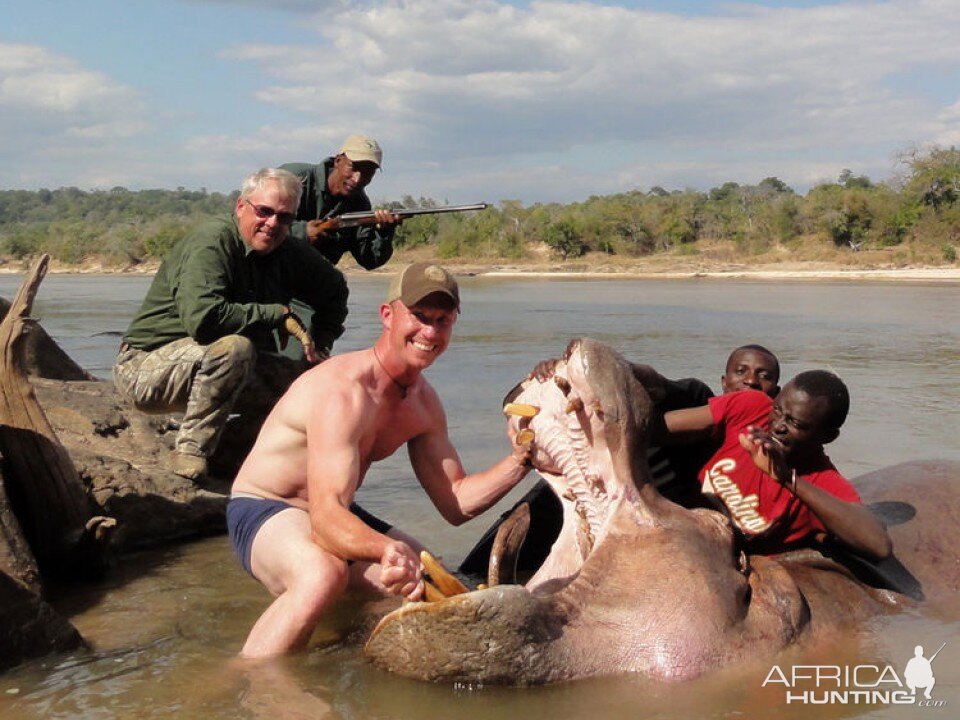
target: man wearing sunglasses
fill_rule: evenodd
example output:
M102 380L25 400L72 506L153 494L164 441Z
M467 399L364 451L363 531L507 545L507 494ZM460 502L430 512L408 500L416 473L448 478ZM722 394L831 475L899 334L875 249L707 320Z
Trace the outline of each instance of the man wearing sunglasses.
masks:
M189 480L204 476L230 413L239 411L246 426L261 421L270 407L255 407L256 397L265 393L274 402L301 370L328 357L334 340L342 334L347 310L347 288L342 274L306 243L288 236L302 188L297 177L280 169L262 169L245 179L232 215L203 222L172 248L158 270L140 309L123 338L113 371L116 388L143 412L185 411L175 440L170 469ZM276 333L293 332L303 344L306 363L292 363L276 357ZM290 302L295 299L313 310L308 329L291 313ZM233 408L248 381L257 381L259 393L244 393L244 402ZM269 361L269 370L254 371L255 366Z
M385 264L392 256L394 232L402 219L386 210L376 210L376 224L349 228L340 228L337 218L345 213L371 210L372 206L365 189L381 166L382 150L376 140L362 135L352 135L345 140L337 155L326 158L321 164L291 163L280 166L299 177L303 185L303 191L291 231L291 236L306 240L335 265L348 250L360 266L372 270Z

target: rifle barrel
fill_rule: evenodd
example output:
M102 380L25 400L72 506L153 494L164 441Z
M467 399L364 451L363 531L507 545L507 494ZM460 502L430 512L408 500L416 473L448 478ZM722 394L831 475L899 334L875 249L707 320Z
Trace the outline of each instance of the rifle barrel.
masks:
M945 646L946 642L944 642L936 652L929 658L928 662L932 664L933 661L939 653Z
M488 207L488 203L476 203L476 204L444 206L432 208L402 208L389 211L403 218L421 215L473 211L482 210ZM342 227L353 227L373 218L375 213L371 210L341 214L338 218Z

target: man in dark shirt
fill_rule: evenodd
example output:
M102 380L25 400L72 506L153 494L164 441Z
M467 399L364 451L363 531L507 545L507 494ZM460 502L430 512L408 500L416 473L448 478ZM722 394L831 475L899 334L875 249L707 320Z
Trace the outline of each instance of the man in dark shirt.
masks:
M371 210L372 206L365 189L381 166L382 150L375 139L359 135L353 135L347 138L337 155L327 158L320 164L295 163L285 164L280 167L298 176L303 184L303 191L296 214L296 219L290 230L291 236L307 241L335 265L348 250L362 267L371 270L384 265L392 256L394 232L402 219L386 210L376 210L376 224L341 229L337 218L345 213Z
M347 287L341 273L305 243L287 235L302 188L296 176L282 170L263 169L245 179L233 215L204 222L171 249L157 273L139 311L126 332L112 372L117 390L145 412L184 410L172 460L172 471L191 480L203 476L224 426L261 353L277 351L274 331L293 332L303 345L306 361L314 364L328 358L334 340L342 334L347 310ZM308 330L291 311L290 302L296 299L313 310Z

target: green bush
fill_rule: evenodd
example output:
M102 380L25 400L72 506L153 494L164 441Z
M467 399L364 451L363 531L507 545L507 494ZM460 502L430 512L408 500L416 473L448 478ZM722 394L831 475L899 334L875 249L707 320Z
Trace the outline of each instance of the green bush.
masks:
M586 253L587 247L582 238L582 232L577 221L569 217L565 217L551 223L544 229L542 240L565 260L570 257L579 257Z
M441 258L521 258L533 243L544 242L561 258L576 258L590 251L632 257L670 250L694 255L702 239L734 242L738 254L753 255L768 251L775 242L787 249L798 249L797 239L819 233L839 247L904 247L903 257L949 256L960 243L960 152L952 147L910 153L906 160L907 172L895 188L844 169L837 182L820 185L801 196L774 175L753 185L727 181L708 191L670 190L657 186L646 192L637 189L568 204L538 202L528 207L516 200L507 200L480 213L413 217L401 225L394 240L398 248L433 245ZM115 264L135 263L149 257L161 258L203 218L230 212L237 196L179 189L130 191L122 187L90 192L72 188L0 191L0 253L19 260L46 251L64 263L96 258ZM386 203L386 207L433 207L443 204L432 199L406 196L399 202Z
M154 233L143 238L143 248L147 255L160 259L164 257L174 245L186 236L188 232L187 226L176 224L170 224L162 227Z

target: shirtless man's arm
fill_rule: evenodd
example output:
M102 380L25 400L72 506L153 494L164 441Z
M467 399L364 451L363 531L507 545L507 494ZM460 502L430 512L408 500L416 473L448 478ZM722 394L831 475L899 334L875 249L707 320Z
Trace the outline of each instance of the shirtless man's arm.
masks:
M344 560L360 560L381 564L381 582L389 592L416 600L423 591L419 558L408 545L373 530L348 509L366 468L362 456L365 441L370 442L364 436L375 411L365 399L363 388L354 388L330 394L312 407L307 427L307 494L312 540L325 551Z
M443 517L453 525L459 525L481 513L494 504L527 475L530 468L528 463L530 448L514 444L512 453L485 471L471 475L466 474L459 457L449 438L445 414L434 392L431 388L427 400L434 423L427 430L410 441L408 447L411 463L421 484ZM515 435L511 428L510 437L512 444Z

